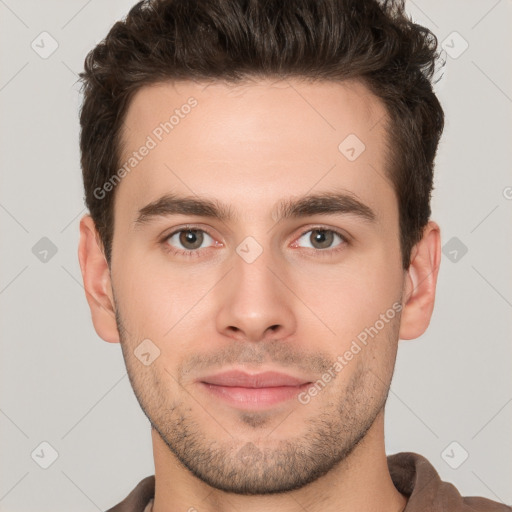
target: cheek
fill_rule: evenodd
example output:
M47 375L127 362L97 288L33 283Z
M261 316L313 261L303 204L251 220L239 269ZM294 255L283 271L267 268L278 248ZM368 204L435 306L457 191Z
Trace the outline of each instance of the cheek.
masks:
M128 327L146 337L165 340L171 339L174 334L180 332L180 324L185 325L202 310L200 302L206 295L218 278L210 273L204 271L194 271L191 267L166 265L159 261L144 259L136 262L126 258L118 268L116 279L116 291L120 298L122 311Z
M312 265L303 271L292 287L316 316L314 325L322 330L328 339L337 346L337 351L343 351L350 342L367 328L371 327L380 319L380 315L388 313L386 325L380 330L388 332L390 320L396 316L397 303L400 299L403 276L401 272L400 260L384 246L381 250L375 250L363 257L345 261L339 264L327 265L321 267ZM382 327L381 321L377 327Z
M291 263L285 271L287 275L285 280L300 300L290 297L290 305L294 304L299 328L326 340L325 343L340 350L364 329L374 324L381 313L385 313L400 296L402 280L399 254L393 244L373 243L364 250L356 251L337 261L320 263L304 259L299 265ZM212 287L222 287L224 283L219 282L225 270L218 265L195 263L179 265L166 262L164 254L146 254L138 252L136 248L128 246L116 263L116 291L121 299L123 313L128 328L146 337L164 340L174 338L187 326L212 325L212 318L223 304L210 304Z

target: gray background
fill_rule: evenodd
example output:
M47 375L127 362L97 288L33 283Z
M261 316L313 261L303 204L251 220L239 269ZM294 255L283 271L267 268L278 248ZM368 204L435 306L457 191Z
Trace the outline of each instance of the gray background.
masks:
M0 220L2 232L0 281L1 341L0 378L0 511L103 511L121 500L144 476L154 473L149 424L134 397L124 367L120 346L103 342L94 331L84 293L77 256L78 224L84 209L78 146L78 108L81 100L76 80L87 51L103 38L114 21L126 14L133 0L67 0L0 0L0 107L1 153ZM401 341L396 369L386 409L386 452L415 451L429 458L444 479L453 482L463 495L479 495L512 504L512 369L512 279L512 199L511 149L512 71L511 0L446 1L409 0L408 9L415 21L432 29L447 48L445 72L436 88L446 113L446 128L438 153L432 218L440 223L444 248L433 320L427 332L417 340ZM42 59L40 52L51 50L52 40L42 32L46 30L59 45L52 55ZM59 456L46 470L39 465L51 462L51 450L40 443L48 442Z

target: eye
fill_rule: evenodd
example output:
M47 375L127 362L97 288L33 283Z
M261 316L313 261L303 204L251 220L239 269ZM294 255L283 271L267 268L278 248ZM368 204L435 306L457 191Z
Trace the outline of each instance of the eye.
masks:
M200 249L207 238L214 242L213 238L204 231L199 229L189 228L184 228L175 231L164 238L163 243L167 246L171 246L172 248L167 248L169 251L177 254L190 255Z
M161 241L164 246L164 250L176 255L191 257L200 255L200 249L205 249L210 246L222 246L222 244L217 242L204 230L193 227L184 226L165 236ZM301 239L305 239L306 244L310 243L309 249L317 249L317 252L332 254L343 249L345 245L349 244L349 240L341 233L335 230L324 227L316 227L304 232L291 246L297 248L300 244ZM332 245L337 236L340 242L333 247ZM211 241L209 246L202 245L209 240Z
M304 238L306 243L310 243L309 248L323 250L330 249L334 251L339 250L338 247L347 244L348 242L347 238L338 231L321 227L317 227L304 232L301 236L292 246L296 247L299 241ZM334 250L331 245L337 236L342 242L334 246ZM309 234L309 236L305 236Z

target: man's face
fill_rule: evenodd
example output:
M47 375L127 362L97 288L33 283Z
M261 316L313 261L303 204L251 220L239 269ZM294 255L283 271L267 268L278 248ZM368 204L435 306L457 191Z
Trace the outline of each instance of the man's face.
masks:
M299 488L326 473L350 453L382 413L392 375L397 346L404 275L401 265L397 197L385 174L385 107L359 83L304 83L294 80L285 82L262 81L239 86L185 82L143 88L134 96L125 120L123 164L144 144L149 149L117 186L111 276L123 353L134 392L169 454L210 486L233 492L262 494ZM247 390L204 384L208 376L235 369L251 374L273 371L289 374L306 384L300 388ZM207 199L225 206L232 218L177 213L145 207L170 194L197 200ZM338 212L318 209L330 201L310 202L309 208L288 216L280 204L323 193L344 194L365 206L357 212L349 202ZM175 114L171 129L160 126Z

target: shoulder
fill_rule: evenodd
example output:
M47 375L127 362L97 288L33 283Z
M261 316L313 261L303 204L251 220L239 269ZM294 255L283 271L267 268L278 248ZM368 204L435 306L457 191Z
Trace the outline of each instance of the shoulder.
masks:
M505 504L482 497L471 496L463 498L452 483L442 481L433 465L424 457L416 453L410 452L401 452L387 457L389 471L394 485L400 492L408 497L408 503L404 512L418 512L429 510L456 512L512 512L512 507Z
M139 482L131 492L127 495L125 499L113 507L107 510L107 512L143 512L148 504L154 496L155 482L155 476L151 475L146 477Z

